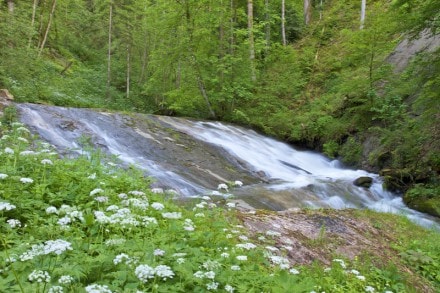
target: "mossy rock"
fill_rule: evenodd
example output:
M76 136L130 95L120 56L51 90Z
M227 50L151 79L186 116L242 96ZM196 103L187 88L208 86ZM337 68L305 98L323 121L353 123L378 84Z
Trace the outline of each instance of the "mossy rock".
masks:
M406 196L404 196L404 202L411 208L418 211L429 214L433 216L440 217L440 198L427 198L423 197L419 198L409 198Z
M373 182L373 179L370 177L366 176L362 176L353 181L353 184L357 186L366 188L370 188Z

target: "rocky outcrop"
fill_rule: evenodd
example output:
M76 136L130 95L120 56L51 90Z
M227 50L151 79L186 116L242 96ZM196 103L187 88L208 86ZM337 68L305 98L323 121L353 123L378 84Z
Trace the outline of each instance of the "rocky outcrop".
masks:
M394 66L395 73L401 73L406 67L409 63L412 58L418 54L424 52L433 52L440 48L440 34L433 34L429 29L425 29L415 38L411 38L407 37L398 44L393 52L388 56L387 61Z
M6 89L0 89L0 116L3 115L3 109L9 106L14 99L13 95Z

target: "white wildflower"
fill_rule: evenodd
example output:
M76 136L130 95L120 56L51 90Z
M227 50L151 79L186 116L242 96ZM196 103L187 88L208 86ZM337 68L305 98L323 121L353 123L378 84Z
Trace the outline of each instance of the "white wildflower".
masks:
M160 265L155 268L155 274L159 277L163 279L161 280L165 280L168 278L173 278L173 277L175 274L174 273L169 266L165 265Z
M101 193L105 191L99 188L97 188L95 189L90 192L90 196L93 196L99 193Z
M259 236L258 239L260 241L264 241L267 239L263 236Z
M92 284L85 287L85 291L88 293L112 293L112 292L108 287L107 285Z
M29 273L28 280L31 282L44 283L42 282L46 283L50 282L51 278L48 272L47 271L37 270L33 270L30 275Z
M229 268L234 271L238 271L241 270L240 266L236 265L233 265Z
M118 197L121 199L125 199L128 198L127 194L123 193L119 194L118 193Z
M292 267L289 271L289 273L296 275L300 273L297 269L293 268Z
M346 266L345 262L341 259L333 259L333 262L338 262L339 263L341 267L345 269L346 267Z
M136 191L137 190L133 191L129 191L128 193L135 196L145 196L145 193L141 191Z
M61 226L65 226L69 225L72 221L70 217L66 216L63 217L58 219L57 223Z
M47 214L58 214L58 212L57 208L53 206L48 206L50 207L46 208L46 210L45 210Z
M107 207L106 210L107 211L115 211L119 210L119 207L116 205L111 205Z
M25 143L29 143L29 142L26 138L20 137L19 137L16 139Z
M196 217L205 217L205 214L203 213L197 213L193 216Z
M19 220L15 219L8 219L7 222L11 228L21 227L21 222Z
M226 292L231 293L233 293L235 290L235 288L228 284L224 286L226 287L224 288Z
M215 190L211 192L211 195L214 196L222 196L223 194L216 190Z
M39 154L34 151L28 150L20 152L20 156L31 156Z
M153 217L144 216L140 218L144 226L147 226L151 224L158 224L158 223L157 219Z
M176 257L184 257L188 254L186 253L175 253L171 256Z
M136 277L141 281L145 283L149 281L147 280L154 278L155 273L155 269L147 265L140 265L136 267L135 272Z
M165 251L161 249L155 249L153 253L154 256L161 256L165 255Z
M218 185L217 189L219 190L223 190L228 191L228 187L227 184L223 183L222 183Z
M243 241L247 241L250 239L248 237L244 235L240 235L238 238Z
M208 201L212 200L211 199L210 197L205 195L206 196L202 196L201 199Z
M52 286L48 291L48 293L63 293L64 291L63 292L63 287L59 286Z
M92 180L96 179L97 176L96 173L92 173L94 174L89 175L87 178Z
M280 250L276 247L270 246L266 246L265 248L270 251L275 252L279 251Z
M205 272L204 275L206 278L210 279L214 279L216 275L214 271L207 271L209 272Z
M225 252L221 254L221 257L224 258L228 258L230 256L229 253Z
M249 243L237 244L236 247L238 248L242 248L248 250L255 249L257 246L255 244L248 242Z
M7 174L1 173L0 174L0 179L5 179L9 176Z
M41 162L41 164L46 165L53 165L53 162L49 159L43 159Z
M237 180L235 181L234 181L233 185L239 187L241 187L243 184L244 183L238 180Z
M360 274L359 271L358 271L354 269L350 270L350 274L351 273L355 275L359 275Z
M59 278L58 283L66 285L71 284L74 280L74 278L72 276L68 275L63 275Z
M185 261L185 258L177 258L176 261L178 264L182 264L185 263L186 259Z
M180 212L168 212L166 213L162 213L162 217L164 218L173 219L178 219L182 217L182 213Z
M30 133L30 131L26 128L22 126L18 127L16 130L19 132ZM21 125L23 125L22 123Z
M228 234L227 233L226 238L229 239L233 238L233 235L232 234Z
M109 198L106 196L100 196L96 197L93 199L100 203L104 203L109 201Z
M198 271L193 274L194 276L194 277L202 279L205 277L204 272L200 271Z
M357 275L359 276L356 276L356 278L362 281L365 281L366 280L365 276L361 275Z
M106 246L116 246L124 244L127 241L123 238L117 238L113 239L108 239L105 243Z
M163 204L158 202L155 202L151 204L151 207L156 210L160 210L159 211L164 209L164 205Z
M212 283L208 283L207 286L207 290L217 290L219 283L217 282L210 282Z
M11 204L7 202L0 202L0 211L8 211L16 208L16 206Z
M235 257L237 258L235 259L242 261L246 261L248 259L246 255L240 255Z
M164 190L161 188L153 188L152 187L151 192L156 194L160 194L164 193Z
M375 292L375 291L374 287L370 286L366 286L365 288L365 292Z
M23 184L32 183L35 181L33 179L29 178L20 178L20 182L25 183Z
M226 202L226 206L229 208L235 208L236 207L236 203L232 202L228 202L227 204Z
M215 270L221 267L221 264L217 261L209 260L205 262L201 266L207 270Z
M58 255L59 255L68 250L73 250L71 246L71 243L67 241L60 239L56 239L58 240L50 240L45 242L44 249L45 254L54 253Z
M14 150L8 147L7 146L4 150L5 153L8 154L14 154Z
M118 255L113 259L113 262L116 266L117 265L124 262L125 264L129 264L131 259L127 254L123 253L122 253ZM126 260L125 262L123 261Z

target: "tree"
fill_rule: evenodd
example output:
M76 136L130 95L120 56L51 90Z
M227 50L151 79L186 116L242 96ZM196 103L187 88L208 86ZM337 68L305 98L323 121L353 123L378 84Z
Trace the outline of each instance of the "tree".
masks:
M286 39L285 22L285 0L282 0L281 5L281 23L282 39L282 43L285 47L287 43Z
M311 8L312 10L311 0L304 0L304 22L306 26L309 25L309 24L311 20Z
M108 33L108 44L107 65L107 87L106 85L107 99L110 100L111 98L111 94L110 90L111 82L111 64L112 44L112 35L113 15L113 3L112 0L109 4L109 12Z
M52 3L48 21L44 35L43 39L40 46L38 53L38 56L40 56L45 46L47 39L51 26L53 18L55 11L56 4L56 0L53 0Z
M251 70L251 79L252 81L256 81L256 77L255 58L255 45L254 41L253 24L253 0L247 0L247 5L248 25L248 29L249 49L249 55Z
M361 0L361 8L360 25L360 26L361 31L364 27L365 18L366 10L366 0Z

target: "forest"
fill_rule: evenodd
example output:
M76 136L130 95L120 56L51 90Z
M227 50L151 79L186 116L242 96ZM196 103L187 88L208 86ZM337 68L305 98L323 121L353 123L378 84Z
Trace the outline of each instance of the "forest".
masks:
M246 0L117 0L107 1L85 0L42 0L24 1L4 0L0 6L0 88L6 88L14 95L16 101L78 107L98 108L226 121L252 128L300 147L321 151L331 158L339 158L349 166L380 172L384 177L387 188L404 193L405 202L413 208L435 215L440 215L439 195L440 149L440 55L437 50L414 55L407 66L399 68L389 60L399 42L420 38L421 33L435 38L440 22L440 2L435 0L308 0L302 1Z

